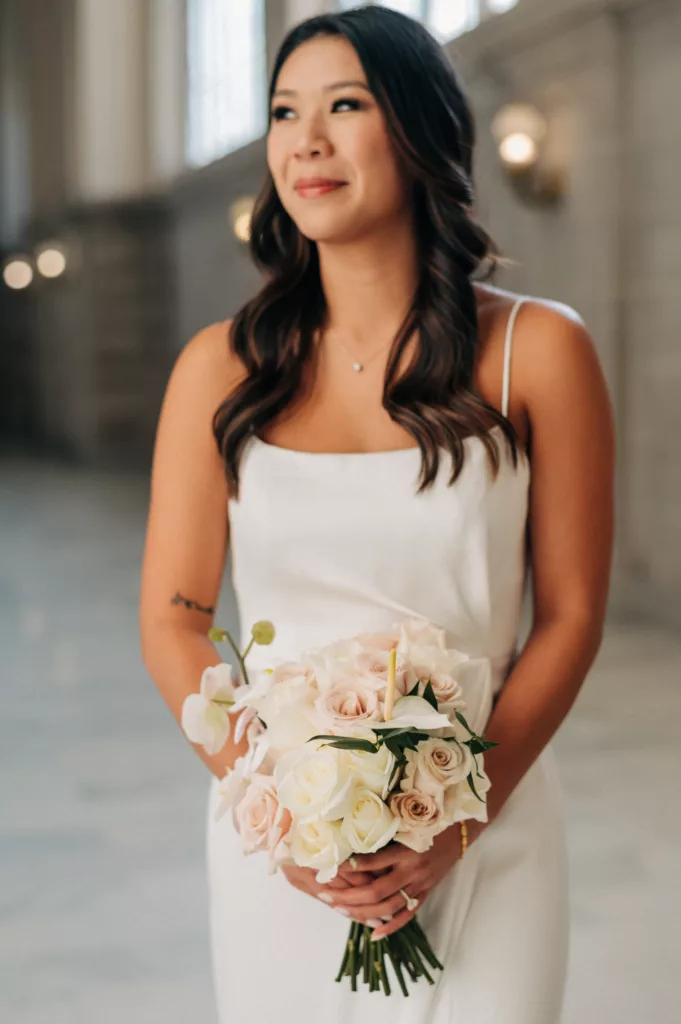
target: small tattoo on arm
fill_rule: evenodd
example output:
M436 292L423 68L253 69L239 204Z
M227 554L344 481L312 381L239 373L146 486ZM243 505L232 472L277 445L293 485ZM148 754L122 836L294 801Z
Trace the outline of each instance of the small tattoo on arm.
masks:
M209 614L214 614L214 608L201 606L199 603L193 600L186 598L182 595L178 591L171 600L171 604L177 605L178 604L184 604L185 607L189 609L194 609Z

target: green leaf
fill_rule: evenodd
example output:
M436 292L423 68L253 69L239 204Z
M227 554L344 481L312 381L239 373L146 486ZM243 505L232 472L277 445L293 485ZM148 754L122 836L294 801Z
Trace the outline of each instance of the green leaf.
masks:
M437 712L438 709L438 702L433 690L431 682L429 680L424 690L423 697Z
M471 789L476 797L480 802L484 802L477 792L474 785L473 776L470 772L467 778Z
M393 783L396 779L404 763L407 763L403 760L396 760L395 764L391 773L388 785L388 790L392 789Z
M384 741L385 745L392 754L397 758L402 758L402 748L395 738L389 738Z
M413 687L406 695L409 696L418 695L418 691L420 682L421 681L417 680Z
M400 727L394 729L384 730L380 730L379 735L386 739L405 734L410 733L413 729L410 727Z
M324 744L338 749L355 750L359 750L370 753L375 753L380 749L378 745L368 740L354 737L342 737L322 735L318 735L310 738L307 742L314 740L327 740L328 742Z
M476 736L473 740L464 741L464 745L468 745L471 753L476 754L483 753L487 750L499 745L498 743L485 741L477 737Z
M464 716L457 710L455 713L456 718L460 721L471 735L477 738L475 733L471 729L466 720Z

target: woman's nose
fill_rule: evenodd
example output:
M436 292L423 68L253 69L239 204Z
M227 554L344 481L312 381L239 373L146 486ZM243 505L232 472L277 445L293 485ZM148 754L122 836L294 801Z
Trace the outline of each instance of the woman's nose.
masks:
M331 147L330 143L324 132L321 130L320 126L310 122L302 129L296 145L296 155L303 159L307 159L317 156L325 156L329 154Z

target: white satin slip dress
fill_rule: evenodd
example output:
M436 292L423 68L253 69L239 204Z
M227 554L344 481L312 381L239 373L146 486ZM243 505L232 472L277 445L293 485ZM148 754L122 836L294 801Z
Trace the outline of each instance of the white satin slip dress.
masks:
M444 451L436 484L421 495L415 494L421 456L418 448L366 453L309 453L280 448L253 437L242 459L240 498L229 503L232 573L244 645L254 621L270 618L278 631L272 648L254 648L248 664L266 666L275 658L296 658L303 649L357 633L389 629L403 617L424 617L447 630L448 644L489 661L488 714L514 660L526 577L525 544L530 466L523 452L515 469L499 432L502 466L494 480L481 439L467 437L465 466L453 486L446 485L452 462ZM563 796L550 743L513 791L502 810L424 902L417 915L445 969L435 972L435 986L420 978L405 999L395 983L392 995L350 990L348 980L334 982L348 933L349 920L291 885L282 872L268 876L265 855L244 856L229 814L215 824L219 780L211 779L207 811L207 855L212 966L219 1024L559 1024L568 957L568 885ZM513 329L522 296L511 309L505 342L502 411L507 416Z

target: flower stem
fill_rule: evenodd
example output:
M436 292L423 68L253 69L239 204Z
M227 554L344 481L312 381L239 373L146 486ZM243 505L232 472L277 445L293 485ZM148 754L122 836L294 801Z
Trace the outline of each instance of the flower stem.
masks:
M419 973L423 974L431 985L435 983L422 961L417 948L412 941L411 936L404 935L404 941L409 951L410 955L417 966Z
M238 660L242 675L243 682L247 685L251 685L250 684L244 660L250 650L252 643L248 646L243 656L241 654L236 644L228 630L226 628L224 632L228 641Z
M411 920L413 934L412 939L415 945L424 956L432 967L444 970L444 966L440 962L433 950L428 939L420 925L416 917Z
M380 956L380 963L377 963L377 967L385 995L390 996L391 991L386 969L385 958L386 940L384 937L378 944L379 948L378 952Z
M336 982L340 982L346 971L349 959L349 940L346 944L344 952L340 969L338 974L336 978ZM352 929L350 929L349 939L352 933Z
M409 992L406 985L403 974L398 950L394 948L394 944L390 941L392 936L386 937L386 949L399 984L404 996L408 996Z
M371 956L369 935L370 929L368 926L363 926L363 946L362 950L363 966L363 983L368 984L370 980L371 970Z

